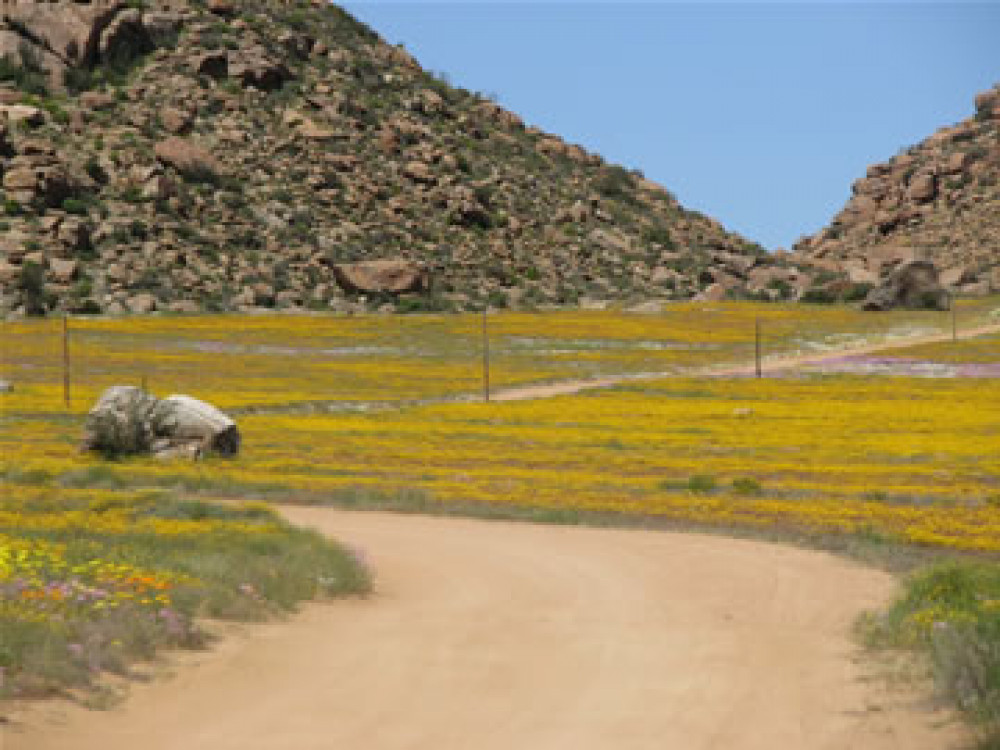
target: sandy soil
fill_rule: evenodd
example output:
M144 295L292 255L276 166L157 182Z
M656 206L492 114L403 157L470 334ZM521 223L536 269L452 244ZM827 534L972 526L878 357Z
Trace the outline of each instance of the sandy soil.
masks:
M761 368L764 374L797 368L847 356L860 356L917 345L947 341L952 338L951 332L930 335L908 337L857 347L845 347L814 353L765 357ZM500 390L490 396L492 401L512 401L568 395L591 389L602 388L635 381L636 377L623 377L559 382L552 384L519 387ZM733 366L711 367L685 374L684 377L714 376L718 377L751 375L755 373L755 365L751 363ZM1000 323L959 331L958 338L962 339L1000 332ZM676 376L677 373L666 372L644 375L641 379Z
M372 750L564 750L663 748L683 750L943 750L962 746L963 728L911 692L888 692L879 670L851 641L851 625L860 611L883 604L895 587L892 577L819 552L708 535L549 526L288 507L287 516L362 548L376 571L376 592L370 599L311 605L289 620L250 627L187 662L170 677L135 687L126 703L103 713L49 703L35 708L28 723L5 726L2 750L313 750L341 748Z

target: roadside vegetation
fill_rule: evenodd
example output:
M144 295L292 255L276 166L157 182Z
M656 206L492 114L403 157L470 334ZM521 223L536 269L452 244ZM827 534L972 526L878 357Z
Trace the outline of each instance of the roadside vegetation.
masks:
M72 489L56 486L36 487L7 483L0 512L0 698L33 697L57 694L90 695L104 673L129 674L137 661L152 658L161 647L200 647L210 638L203 619L257 619L292 609L299 601L325 596L365 593L368 585L367 573L353 554L315 533L293 528L261 504L222 505L197 499L183 499L165 492Z
M480 317L329 318L296 316L160 318L72 321L75 389L69 410L62 402L59 331L36 322L6 326L2 377L14 382L14 392L1 395L0 469L6 479L0 521L5 559L67 559L75 567L92 558L131 565L121 580L146 576L163 588L136 592L124 610L142 613L156 628L113 638L143 656L150 642L181 645L198 641L198 616L257 616L315 595L365 590L365 580L346 554L286 526L259 505L215 505L219 497L558 522L679 527L775 538L845 551L899 571L918 571L903 600L871 626L873 644L930 649L941 681L994 734L998 707L996 597L1000 551L1000 410L1000 379L990 374L1000 360L994 337L897 349L879 357L879 371L814 368L757 379L706 377L706 370L748 360L753 350L753 320L760 315L771 353L809 352L950 329L947 315L907 314L867 317L843 308L809 309L729 303L706 306L679 305L658 316L606 312L506 313L489 318L495 357L494 385L660 372L675 374L577 395L522 402L478 403ZM157 393L186 392L215 402L238 417L245 449L237 459L170 463L138 458L107 462L77 452L83 413L103 387L146 379ZM4 650L7 690L85 681L84 659L65 679L45 672L24 654L49 653L26 638L17 667ZM51 610L28 610L25 601L53 606L49 594L16 598L9 587L0 589L13 618L33 611L41 629ZM964 324L989 322L996 299L963 307ZM924 583L948 573L969 596L961 600ZM82 631L59 630L60 648L86 654ZM45 591L71 567L40 578L31 592ZM940 377L897 375L889 360ZM124 670L106 644L98 664ZM286 553L298 563L272 565Z
M928 654L936 682L953 701L974 719L982 734L980 749L989 750L1000 748L1000 565L995 562L950 560L937 563L916 571L908 577L902 594L885 613L867 618L863 625L869 644L877 648L899 648L920 650Z

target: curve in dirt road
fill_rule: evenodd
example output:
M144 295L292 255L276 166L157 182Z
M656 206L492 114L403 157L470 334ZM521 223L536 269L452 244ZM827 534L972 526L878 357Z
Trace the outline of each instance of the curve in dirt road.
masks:
M376 591L370 599L312 605L288 620L255 626L206 653L168 679L135 687L126 703L105 713L50 706L45 726L7 726L3 750L316 750L334 748L377 750L663 750L945 750L962 746L962 726L919 702L890 697L875 667L851 640L852 623L861 611L884 603L895 587L892 577L823 553L709 535L551 526L288 507L285 515L364 549L376 573Z

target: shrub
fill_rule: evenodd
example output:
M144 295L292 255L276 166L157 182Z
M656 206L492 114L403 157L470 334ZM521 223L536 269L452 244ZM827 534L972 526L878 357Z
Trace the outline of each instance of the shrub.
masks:
M743 495L758 495L762 494L762 488L758 481L751 478L738 478L732 481L733 490L738 494Z
M778 295L779 299L789 299L793 296L794 290L792 286L786 281L782 279L774 279L767 285L767 289L774 290Z
M84 169L88 176L96 182L100 184L106 183L108 179L108 175L96 158L91 157L85 164Z
M848 302L858 302L864 300L874 287L868 283L854 283L843 293L843 301Z
M40 60L31 47L23 43L19 50L20 63L7 57L0 58L0 81L11 82L20 90L30 94L41 96L46 94L48 89L48 79Z
M87 209L86 204L82 200L75 198L66 198L62 204L62 209L68 213L78 215L87 215Z
M713 492L717 489L717 483L714 477L710 475L692 475L687 482L687 488L690 492L705 494Z
M595 188L605 197L628 201L634 199L632 192L634 185L633 175L627 170L619 166L608 166L603 170L601 175L595 183Z
M108 408L94 411L88 415L86 425L86 444L88 448L97 452L105 458L113 460L123 456L147 453L151 448L153 437L156 433L157 408L158 400L135 388L120 398L114 408Z
M662 225L654 225L645 228L643 231L643 238L646 242L658 244L663 246L667 249L674 249L674 244L668 228Z
M867 635L872 645L891 648L902 646L924 650L931 657L937 682L958 705L980 723L986 734L985 748L1000 747L1000 596L1000 565L980 562L948 561L919 571L907 581L904 593L885 613L867 620Z
M25 313L30 316L43 316L46 312L46 305L44 283L44 271L41 265L27 260L22 266L19 285L22 293Z
M833 291L828 288L822 287L812 287L803 294L800 300L801 302L815 304L832 304L837 302L837 296Z

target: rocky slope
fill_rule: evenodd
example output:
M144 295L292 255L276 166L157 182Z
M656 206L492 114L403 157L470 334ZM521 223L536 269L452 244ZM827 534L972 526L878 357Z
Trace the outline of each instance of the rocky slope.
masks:
M268 307L332 309L462 309L617 299L753 296L768 298L796 296L811 279L700 213L686 210L661 186L526 123L481 95L448 85L426 71L402 48L391 46L340 9L323 2L210 0L203 2L14 3L4 5L0 35L0 151L5 216L0 218L0 279L4 294L1 312L39 312L59 308L88 312L229 310Z
M981 294L1000 291L1000 84L976 96L974 116L953 126L942 129L919 144L905 150L887 162L869 167L866 176L853 184L853 197L827 228L795 245L793 259L829 271L846 270L851 280L859 284L874 283L899 264L912 259L932 261L941 272L942 284L960 293Z

